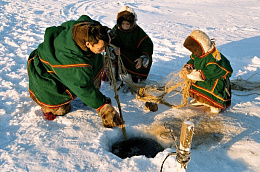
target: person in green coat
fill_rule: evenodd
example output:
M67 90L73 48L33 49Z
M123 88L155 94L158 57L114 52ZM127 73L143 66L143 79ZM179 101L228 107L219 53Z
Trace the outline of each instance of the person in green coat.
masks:
M119 11L116 18L117 24L113 28L116 36L115 39L112 39L111 43L118 48L115 49L115 54L120 55L124 66L128 74L130 74L131 78L134 83L137 83L143 80L146 80L149 74L150 69L152 64L153 43L149 36L145 32L136 22L137 20L137 16L133 9L128 6L123 6ZM116 73L116 78L119 79L118 71Z
M88 15L83 15L77 20L71 20L64 23L59 26L53 26L46 29L43 42L30 54L27 64L28 75L29 79L29 90L30 96L41 108L46 119L53 120L58 115L63 115L70 111L71 107L71 102L77 97L83 101L87 105L97 110L98 114L101 116L104 127L114 127L121 124L120 118L115 110L111 105L111 100L105 96L100 92L101 74L104 67L104 62L102 54L111 39L108 34L109 28L101 25L98 21L92 20Z
M228 59L222 54L218 50L215 45L214 41L210 39L208 35L202 31L198 30L194 30L186 39L183 45L187 49L192 52L190 59L183 67L179 74L182 79L186 77L194 81L190 89L190 96L195 99L191 100L192 105L205 105L210 107L212 113L218 114L222 109L228 108L231 104L231 93L230 78L232 74L233 70Z

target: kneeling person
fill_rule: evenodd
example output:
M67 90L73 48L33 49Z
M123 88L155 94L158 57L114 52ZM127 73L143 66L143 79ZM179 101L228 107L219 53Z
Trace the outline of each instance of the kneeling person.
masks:
M51 120L55 119L56 115L63 115L70 111L71 107L71 101L78 97L87 105L96 109L102 119L104 127L114 127L121 124L121 120L118 114L111 105L111 100L102 94L99 90L101 82L101 74L104 67L102 54L109 42L108 27L102 25L98 22L84 15L77 20L68 21L59 26L54 26L46 29L43 42L30 54L27 65L29 80L29 89L30 97L42 108L45 118Z

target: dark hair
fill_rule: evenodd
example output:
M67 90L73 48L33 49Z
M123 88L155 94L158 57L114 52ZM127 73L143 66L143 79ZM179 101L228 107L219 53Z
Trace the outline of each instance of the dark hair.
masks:
M105 26L99 25L93 26L93 25L88 28L88 42L90 42L93 46L93 44L97 44L99 40L103 40L104 42L108 44L109 40L108 33L107 33L109 29L109 28Z
M83 23L79 23L73 26L72 32L73 38L74 40L77 44L82 50L87 51L88 49L86 46L86 42L90 42L91 45L97 44L99 40L103 40L107 45L109 43L109 39L108 32L109 28L107 26L103 26L99 24L95 24L88 22L81 22Z

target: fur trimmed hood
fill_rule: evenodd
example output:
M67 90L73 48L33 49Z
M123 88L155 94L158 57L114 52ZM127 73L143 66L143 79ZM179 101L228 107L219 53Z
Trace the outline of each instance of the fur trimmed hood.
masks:
M106 26L102 26L101 24L94 24L90 22L80 22L82 23L75 24L72 29L72 35L74 40L81 49L85 51L88 51L88 49L86 45L86 42L89 42L94 44L98 43L98 40L102 40L106 43L110 42L109 41L108 30L110 29Z
M132 8L128 6L123 6L125 7L121 7L117 15L116 21L117 19L117 23L120 27L122 21L125 20L129 22L130 22L131 26L132 29L136 24L137 19L137 15L136 14Z
M88 32L90 25L91 27L91 22L81 22L83 23L79 23L73 26L72 33L72 35L74 40L81 49L85 51L88 51L88 48L86 46L86 42L88 42L88 36L89 38Z
M214 42L212 42L208 35L202 31L198 30L194 30L186 39L183 45L184 45L184 47L191 51L193 54L199 57L213 50L214 46Z

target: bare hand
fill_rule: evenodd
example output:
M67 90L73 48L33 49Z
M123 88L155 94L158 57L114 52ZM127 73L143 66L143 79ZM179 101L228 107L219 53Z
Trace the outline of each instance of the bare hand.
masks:
M134 62L136 62L136 67L135 65L136 69L138 69L142 67L142 63L143 59L141 58L136 59Z

